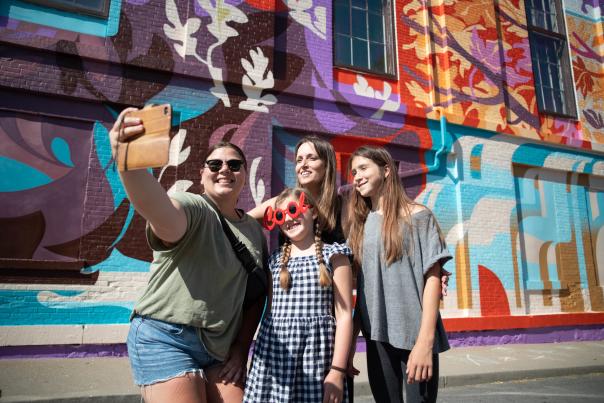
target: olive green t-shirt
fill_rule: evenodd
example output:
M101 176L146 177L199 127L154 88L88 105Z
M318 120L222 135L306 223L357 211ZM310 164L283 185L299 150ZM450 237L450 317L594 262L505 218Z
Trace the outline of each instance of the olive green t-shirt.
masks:
M242 316L242 306L247 280L247 273L236 256L229 241L224 232L217 214L200 195L182 192L170 196L181 204L187 216L187 229L185 235L175 246L167 247L159 240L147 224L147 239L153 251L154 260L151 264L151 275L146 289L134 308L135 314L173 323L183 324L197 327L202 341L210 354L221 361L225 359L231 344L240 328ZM226 220L233 232L246 246L256 260L258 265L262 268L267 252L266 243L261 227L256 220L245 214L238 220Z

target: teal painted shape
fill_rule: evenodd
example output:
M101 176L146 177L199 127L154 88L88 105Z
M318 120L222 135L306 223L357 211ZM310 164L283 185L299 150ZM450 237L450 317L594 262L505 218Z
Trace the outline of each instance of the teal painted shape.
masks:
M286 158L286 155L281 155L279 151L273 146L272 158L273 162L272 172L277 175L285 187L290 187L295 186L296 182L295 166L294 162ZM301 138L301 137L289 133L281 127L277 126L274 126L275 122L273 122L273 144L277 141L285 146L287 150L293 154L297 143Z
M71 151L68 144L62 137L57 137L52 140L51 144L51 148L53 153L58 160L65 165L71 167L75 167L71 159Z
M113 324L128 323L130 314L135 302L123 301L114 301L88 302L70 298L78 295L80 291L71 296L71 290L1 290L0 295L0 326L43 325L103 324ZM60 297L50 301L39 302L39 294L50 292Z
M547 158L556 157L578 160L573 165L573 169L576 169L583 166L582 173L593 174L593 165L602 160L601 156L596 154L579 150L574 150L571 152L562 151L551 146L529 143L519 146L512 156L512 162L522 164L540 167L543 167Z
M0 1L0 15L13 19L47 26L49 27L102 37L108 37L116 35L119 29L119 17L122 0L111 0L109 12L107 19L79 14L72 12L64 11L16 0Z
M32 189L38 187L46 185L52 182L52 178L36 169L23 163L7 157L0 156L0 192L14 192Z
M129 257L125 256L118 250L114 248L108 258L97 264L89 267L82 271L85 273L91 273L99 271L108 272L138 272L145 273L149 271L150 263Z
M207 89L190 87L185 88L175 84L171 84L148 101L147 103L159 104L170 103L174 112L180 113L180 123L198 117L212 108L219 101L209 90L209 84ZM195 85L193 82L191 85Z
M103 169L113 195L114 207L114 211L121 204L126 197L126 193L121 182L117 169L112 162L111 155L111 148L108 131L98 120L94 125L93 130L93 135L95 146L95 150L100 164ZM130 204L126 220L122 229L112 246L121 240L134 216L134 208ZM117 118L117 113L110 108L108 108L111 114Z
M565 12L568 15L588 21L592 23L596 24L604 22L604 17L596 18L591 17L588 15L579 13L566 9Z
M472 159L477 158L475 159L479 159L478 169L474 169L472 162L470 160L470 173L472 178L475 179L481 179L482 159L483 144L478 144L473 147L471 151L470 156Z
M100 165L104 171L112 192L114 201L114 210L118 207L126 197L126 193L120 180L117 169L111 161L111 148L108 136L108 130L98 121L94 123L93 134L95 149Z

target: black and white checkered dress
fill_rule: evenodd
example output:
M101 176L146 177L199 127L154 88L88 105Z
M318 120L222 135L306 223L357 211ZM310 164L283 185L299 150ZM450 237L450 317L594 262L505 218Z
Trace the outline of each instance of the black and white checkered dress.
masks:
M254 352L250 371L245 390L244 402L280 403L285 402L321 402L323 398L323 381L331 366L334 347L336 323L333 313L333 287L321 287L319 283L319 269L316 255L290 257L288 267L291 277L291 287L287 293L279 286L279 276L281 257L280 251L276 251L271 257L269 263L273 278L273 295L271 312L262 321ZM350 249L343 244L324 244L323 253L327 268L331 272L330 258L336 254L351 256ZM344 402L348 402L346 390L344 390Z

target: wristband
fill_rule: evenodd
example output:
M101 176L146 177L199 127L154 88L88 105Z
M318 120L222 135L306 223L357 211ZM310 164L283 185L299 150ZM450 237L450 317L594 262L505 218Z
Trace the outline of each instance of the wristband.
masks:
M332 365L330 368L334 370L338 371L344 374L347 374L347 370L343 368L336 366Z

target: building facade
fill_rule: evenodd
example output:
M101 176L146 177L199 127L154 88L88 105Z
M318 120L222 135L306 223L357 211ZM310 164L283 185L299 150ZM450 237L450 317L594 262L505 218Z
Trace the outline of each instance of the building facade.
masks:
M107 134L121 108L152 103L170 103L176 114L168 166L152 171L166 189L199 192L199 173L207 146L225 138L239 145L248 154L249 174L240 202L246 210L295 182L293 149L299 138L313 133L331 141L338 154L339 185L348 184L347 161L352 151L361 144L384 145L393 155L410 197L434 210L454 259L446 267L453 273L441 309L447 329L457 344L604 339L604 6L599 0L395 0L97 0L10 0L0 3L0 348L6 351L37 351L79 345L86 351L122 351L131 310L148 277L151 254L144 237L144 222L127 200L110 157Z

